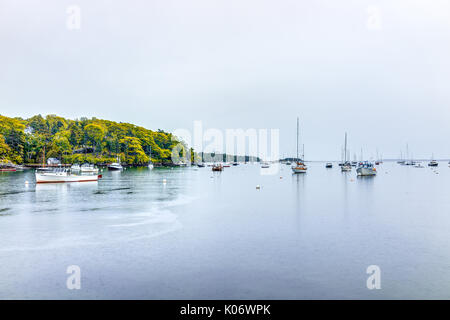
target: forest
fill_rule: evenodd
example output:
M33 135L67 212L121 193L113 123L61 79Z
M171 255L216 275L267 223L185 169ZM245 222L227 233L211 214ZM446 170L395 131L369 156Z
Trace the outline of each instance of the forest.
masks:
M0 162L10 162L16 164L31 164L40 163L49 158L57 158L63 163L82 163L86 162L98 164L114 163L119 156L121 162L130 165L147 165L150 161L156 164L167 165L172 164L172 151L176 146L183 158L187 152L185 144L173 135L162 130L153 131L136 125L93 118L83 118L72 120L54 115L41 116L37 115L27 119L17 118L12 118L0 115ZM190 149L191 157L195 154Z

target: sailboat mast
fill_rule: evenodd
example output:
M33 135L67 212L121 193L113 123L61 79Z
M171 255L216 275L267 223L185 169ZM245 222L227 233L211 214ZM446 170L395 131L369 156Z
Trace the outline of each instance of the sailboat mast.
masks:
M344 153L344 163L348 162L347 161L347 133L345 133L345 138Z
M299 119L297 116L297 146L296 146L297 148L296 161L298 161L298 155L299 149L298 151L299 147L298 145L299 137Z

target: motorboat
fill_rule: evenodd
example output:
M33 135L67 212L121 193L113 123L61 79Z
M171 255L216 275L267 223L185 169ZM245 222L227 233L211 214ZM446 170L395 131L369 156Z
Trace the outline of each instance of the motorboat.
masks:
M436 167L438 166L438 162L435 160L431 160L428 164L429 167Z
M223 167L224 168L221 164L214 164L212 167L212 171L223 171Z
M36 172L35 175L36 179L36 183L57 183L80 182L88 182L99 181L97 180L103 176L95 174L93 175L80 175L74 174L68 169L63 168L59 168L49 172Z
M333 166L334 165L330 162L326 163L325 167L328 168L332 168Z
M377 173L377 171L373 164L366 161L364 163L357 168L357 175L360 176L375 176Z
M83 173L98 173L99 171L98 167L97 169L93 164L89 164L88 163L81 165L80 170Z
M120 164L120 160L118 156L116 162L112 163L107 166L107 169L111 171L118 171L123 170L123 166Z
M116 171L123 170L123 168L121 164L116 162L114 163L112 163L107 166L108 170L112 171Z

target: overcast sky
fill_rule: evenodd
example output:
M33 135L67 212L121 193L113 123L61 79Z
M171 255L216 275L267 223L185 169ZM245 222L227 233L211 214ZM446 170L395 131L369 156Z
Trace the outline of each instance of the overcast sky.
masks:
M450 1L426 1L400 0L374 1L230 0L160 0L72 1L56 0L36 1L0 0L0 114L25 117L53 113L70 118L95 117L137 124L152 129L174 130L178 128L192 129L194 120L202 120L204 128L280 128L281 155L295 155L296 116L300 116L302 136L306 151L306 159L340 159L345 130L349 135L349 152L375 157L377 148L385 158L397 157L407 142L414 156L429 158L433 152L436 158L450 158ZM67 28L69 5L77 5L81 10L81 30Z

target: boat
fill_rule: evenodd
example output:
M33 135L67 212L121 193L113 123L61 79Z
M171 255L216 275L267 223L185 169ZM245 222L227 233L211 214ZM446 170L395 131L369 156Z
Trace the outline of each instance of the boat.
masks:
M377 173L376 169L373 165L373 164L367 161L365 161L364 163L357 168L357 175L360 176L375 176Z
M201 168L204 167L205 167L205 163L201 162L197 163L197 166Z
M225 163L222 165L224 169L226 167L230 167L232 166L228 163Z
M329 162L325 164L327 165L324 167L328 168L332 168L333 166L333 164Z
M112 163L107 166L108 170L113 171L118 171L123 170L123 168L118 157L117 158L117 162Z
M151 157L152 149L151 151L151 146L149 146L149 162L148 167L150 170L154 168L154 167Z
M352 170L352 165L347 159L347 133L345 133L344 153L344 158L343 162L341 166L341 171L343 172L347 172Z
M68 169L63 168L59 168L48 172L36 172L35 175L36 179L36 183L58 183L81 182L88 182L99 181L97 180L103 176L95 174L93 175L80 175L74 174Z
M303 147L303 152L302 157L303 158L299 159L299 135L299 119L297 116L297 145L296 147L297 151L296 164L293 166L291 168L293 172L293 173L297 174L298 173L306 173L307 171L307 167L304 162L304 144Z
M270 168L270 164L267 162L262 162L261 164L261 168Z
M292 163L288 161L288 162L285 163L285 164L290 166L291 164Z
M0 165L0 172L13 172L17 171L17 168L18 166L10 162L1 162Z
M437 161L433 159L434 157L434 155L432 155L432 158L430 162L428 164L429 167L436 167L438 166L438 162Z
M240 164L237 162L233 162L232 164L233 166L237 166Z
M212 171L223 171L223 167L224 168L221 164L214 164L212 167Z
M413 167L418 168L426 168L420 163L420 162L418 163Z
M80 170L83 173L98 173L99 169L97 168L92 164L90 164L86 163L86 164L81 165Z
M437 167L438 166L438 162L435 160L431 160L428 164L428 166L433 167Z

